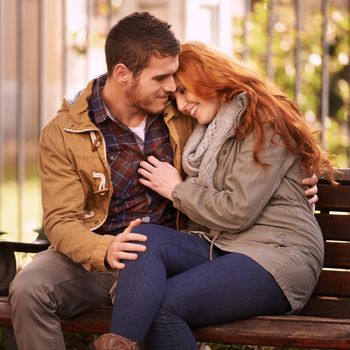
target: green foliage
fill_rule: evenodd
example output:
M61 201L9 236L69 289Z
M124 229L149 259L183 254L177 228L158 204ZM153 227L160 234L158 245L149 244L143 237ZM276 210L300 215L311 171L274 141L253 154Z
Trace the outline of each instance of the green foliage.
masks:
M256 346L238 345L231 345L213 344L208 344L208 348L204 348L203 350L209 350L207 349L214 350L257 350L257 348ZM258 350L262 350L264 349L260 349ZM199 349L202 350L202 348ZM287 350L289 349L284 349Z
M6 345L5 342L5 336L4 332L2 328L0 328L0 350L6 350L5 345Z
M64 333L64 336L67 350L94 350L93 342L94 340L97 336L95 334L95 336L91 334L71 333ZM6 332L4 328L0 328L0 350L5 350L7 349L6 342Z
M294 1L290 0L275 0L273 19L274 23L272 41L272 56L273 78L277 85L291 98L298 102L312 129L325 131L325 146L336 158L337 165L345 167L350 166L349 155L349 143L350 123L349 119L350 87L349 83L350 73L349 55L350 39L350 17L348 11L345 7L329 8L328 34L329 54L329 116L323 126L321 120L322 66L322 25L323 17L319 7L311 9L312 3L302 3L302 9L300 37L301 55L300 53L301 93L296 99L294 86L296 78L295 59L296 35L295 24ZM247 23L248 35L248 47L249 59L254 66L266 72L268 38L268 0L255 1ZM234 51L240 55L244 54L244 48L242 34L243 18L235 18L234 23Z
M93 342L94 340L97 336L95 336L91 334L71 333L64 333L64 336L67 350L94 350Z

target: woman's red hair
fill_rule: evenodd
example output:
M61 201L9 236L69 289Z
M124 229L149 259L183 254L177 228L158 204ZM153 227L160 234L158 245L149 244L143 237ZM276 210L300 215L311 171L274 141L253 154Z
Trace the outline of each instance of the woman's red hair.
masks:
M255 132L256 140L253 151L253 156L256 162L263 166L268 166L259 160L259 153L262 149L265 137L264 132L264 124L269 123L274 127L274 133L280 135L284 142L284 146L296 156L300 157L301 165L308 175L314 173L318 176L328 173L329 179L333 181L333 170L325 152L314 137L297 104L290 99L259 73L251 68L247 68L239 59L229 57L198 42L190 42L182 44L179 59L179 68L175 75L187 89L203 99L221 98L225 101L232 99L237 94L245 92L248 98L248 107L237 130L238 139L244 139L249 132Z

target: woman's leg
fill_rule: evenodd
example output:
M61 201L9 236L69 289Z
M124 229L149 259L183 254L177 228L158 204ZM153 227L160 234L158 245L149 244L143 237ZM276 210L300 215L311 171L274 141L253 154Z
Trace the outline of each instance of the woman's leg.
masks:
M157 315L154 320L146 341L149 349L156 350L193 350L198 348L189 326L210 325L260 315L285 313L290 309L290 305L282 291L271 275L252 259L242 254L230 253L217 258L212 261L204 263L190 270L169 278L167 282L167 291Z
M163 300L168 288L168 278L177 275L209 260L209 244L200 238L168 228L157 225L149 224L143 224L132 231L147 234L148 238L146 243L147 251L139 254L138 259L134 261L125 261L126 265L125 269L121 270L118 279L110 332L124 337L139 343L144 340Z

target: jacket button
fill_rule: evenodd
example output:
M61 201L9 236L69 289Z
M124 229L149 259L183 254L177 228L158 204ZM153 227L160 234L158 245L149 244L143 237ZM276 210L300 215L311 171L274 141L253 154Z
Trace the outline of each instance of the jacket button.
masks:
M227 150L225 150L227 149L223 150L223 154L227 154Z

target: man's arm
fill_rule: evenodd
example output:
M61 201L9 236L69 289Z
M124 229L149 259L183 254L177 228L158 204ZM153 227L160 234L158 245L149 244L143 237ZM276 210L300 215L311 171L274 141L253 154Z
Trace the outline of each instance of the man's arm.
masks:
M71 258L73 261L82 265L88 270L93 271L100 271L105 270L104 259L108 247L114 238L113 236L102 236L92 232L84 223L85 207L86 195L78 173L70 160L66 149L62 127L55 119L45 127L41 134L39 146L39 168L41 180L42 198L44 222L45 231L54 249Z
M71 160L66 150L66 145L62 131L63 127L53 122L44 129L41 135L39 149L39 167L41 179L45 231L52 246L61 253L69 257L75 262L80 264L89 271L104 271L108 268L123 268L124 264L119 261L125 259L134 260L137 252L144 251L145 247L141 244L130 243L130 241L145 241L146 236L131 233L132 228L138 225L138 221L130 225L124 232L117 236L109 235L101 235L92 231L90 226L86 224L85 215L87 211L85 204L87 202L86 193L90 189L84 188L80 175L81 169L77 170L78 165Z

